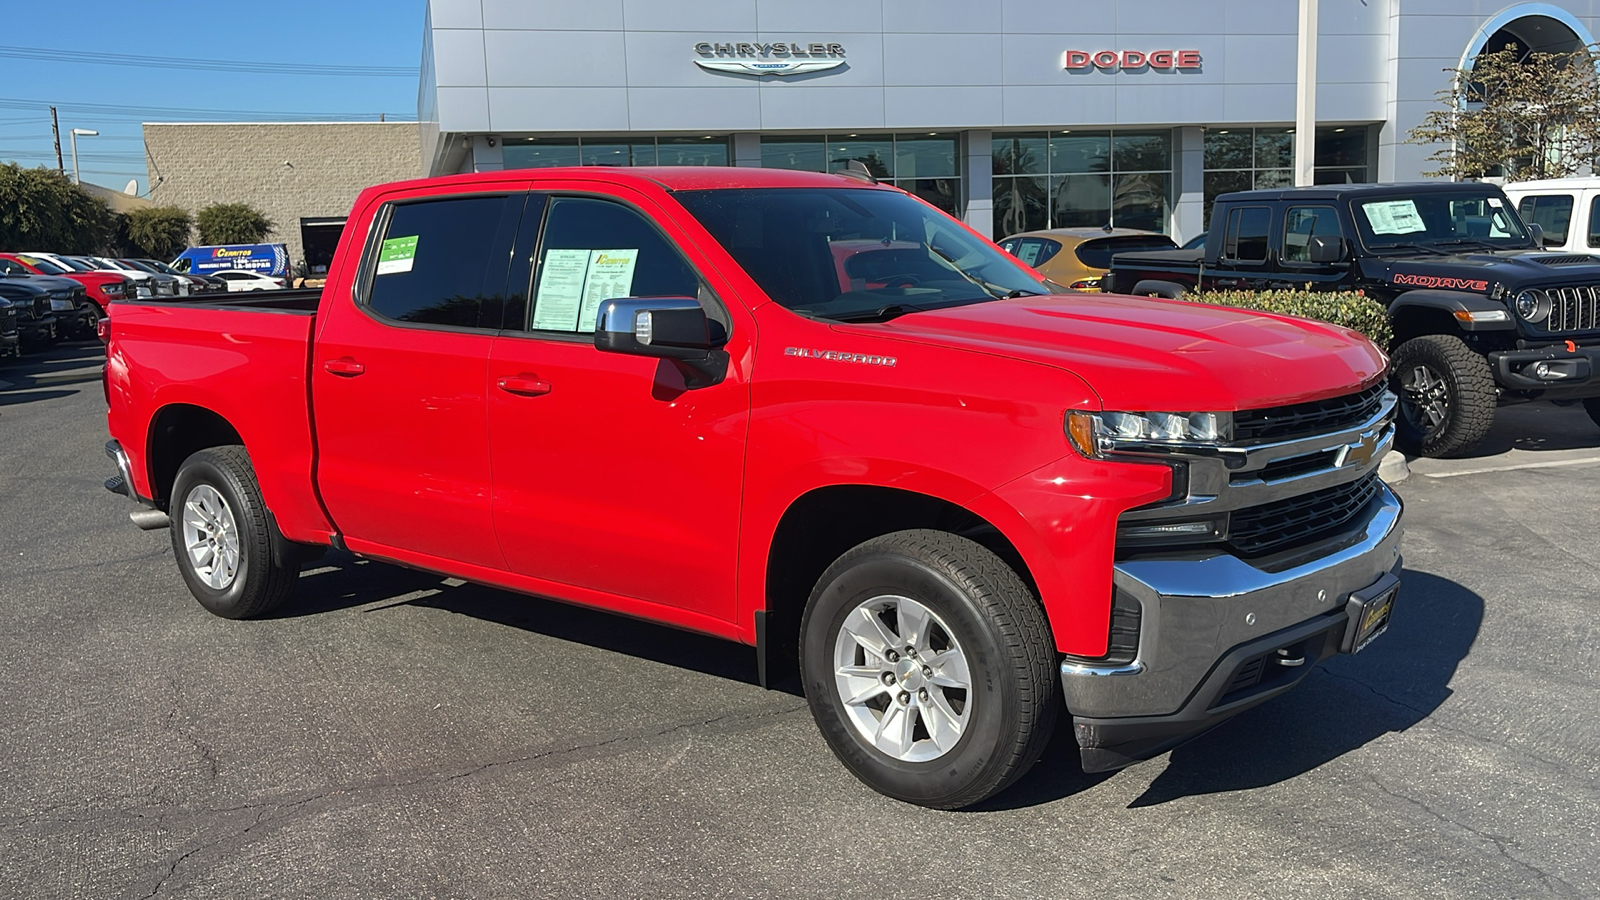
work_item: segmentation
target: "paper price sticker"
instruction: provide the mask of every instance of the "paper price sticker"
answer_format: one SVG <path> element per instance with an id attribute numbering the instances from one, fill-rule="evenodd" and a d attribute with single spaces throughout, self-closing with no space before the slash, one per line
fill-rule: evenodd
<path id="1" fill-rule="evenodd" d="M 376 274 L 381 275 L 408 272 L 412 270 L 418 242 L 418 235 L 387 239 L 382 242 Z"/>

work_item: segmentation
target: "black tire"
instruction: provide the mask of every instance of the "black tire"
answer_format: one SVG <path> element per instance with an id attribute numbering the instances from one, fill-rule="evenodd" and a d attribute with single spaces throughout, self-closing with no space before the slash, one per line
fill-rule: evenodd
<path id="1" fill-rule="evenodd" d="M 1480 442 L 1493 425 L 1497 399 L 1494 379 L 1487 360 L 1454 335 L 1425 335 L 1405 341 L 1396 348 L 1391 356 L 1390 385 L 1401 401 L 1395 441 L 1401 450 L 1411 456 L 1442 457 L 1465 451 Z"/>
<path id="2" fill-rule="evenodd" d="M 1600 397 L 1588 398 L 1583 401 L 1584 408 L 1591 419 L 1597 426 L 1600 426 Z"/>
<path id="3" fill-rule="evenodd" d="M 973 541 L 940 531 L 911 529 L 874 538 L 843 554 L 823 575 L 811 595 L 801 625 L 801 669 L 807 700 L 821 733 L 839 759 L 863 782 L 885 795 L 927 807 L 951 809 L 973 805 L 1004 789 L 1031 767 L 1048 742 L 1061 704 L 1053 645 L 1044 612 L 1028 587 L 998 556 Z M 968 717 L 958 739 L 934 759 L 910 761 L 892 756 L 870 743 L 850 717 L 835 678 L 835 651 L 847 618 L 884 595 L 909 598 L 932 612 L 939 619 L 927 632 L 948 635 L 944 646 L 958 646 L 969 673 L 970 690 L 941 693 L 939 699 L 960 703 Z M 910 696 L 898 684 L 883 693 L 883 706 Z M 921 734 L 929 735 L 926 714 L 919 711 Z"/>
<path id="4" fill-rule="evenodd" d="M 281 563 L 274 560 L 271 526 L 254 472 L 244 446 L 224 445 L 198 451 L 185 459 L 175 478 L 170 502 L 171 538 L 178 567 L 191 593 L 209 612 L 227 619 L 246 619 L 262 616 L 282 606 L 293 593 L 299 574 L 299 559 L 293 556 Z M 186 503 L 200 496 L 196 491 L 207 487 L 216 492 L 232 517 L 237 536 L 237 565 L 231 576 L 222 586 L 212 586 L 191 555 L 186 542 Z"/>

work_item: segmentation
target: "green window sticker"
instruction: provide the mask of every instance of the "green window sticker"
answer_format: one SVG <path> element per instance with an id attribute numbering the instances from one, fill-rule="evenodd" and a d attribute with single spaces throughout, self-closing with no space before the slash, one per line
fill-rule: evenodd
<path id="1" fill-rule="evenodd" d="M 376 273 L 380 275 L 408 272 L 412 270 L 419 236 L 413 235 L 387 239 L 382 242 Z"/>

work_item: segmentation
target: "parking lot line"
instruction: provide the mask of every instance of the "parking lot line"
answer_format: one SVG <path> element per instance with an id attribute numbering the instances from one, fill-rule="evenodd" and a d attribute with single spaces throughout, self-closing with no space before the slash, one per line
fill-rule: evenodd
<path id="1" fill-rule="evenodd" d="M 1515 470 L 1547 468 L 1600 463 L 1600 456 L 1502 466 L 1495 466 L 1448 472 L 1424 473 L 1428 478 L 1444 478 Z"/>

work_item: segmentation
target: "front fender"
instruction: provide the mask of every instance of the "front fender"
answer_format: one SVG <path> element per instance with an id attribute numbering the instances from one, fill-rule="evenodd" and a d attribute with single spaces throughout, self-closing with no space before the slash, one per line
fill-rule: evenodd
<path id="1" fill-rule="evenodd" d="M 1421 309 L 1443 311 L 1449 313 L 1461 329 L 1467 331 L 1492 331 L 1515 330 L 1516 322 L 1506 303 L 1479 294 L 1461 291 L 1438 289 L 1412 290 L 1399 295 L 1390 305 L 1390 316 L 1397 319 L 1406 309 Z M 1503 319 L 1487 321 L 1472 317 L 1474 313 L 1497 312 L 1505 314 Z"/>

